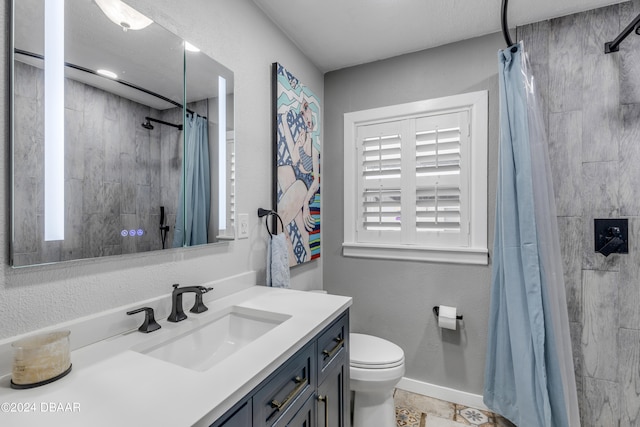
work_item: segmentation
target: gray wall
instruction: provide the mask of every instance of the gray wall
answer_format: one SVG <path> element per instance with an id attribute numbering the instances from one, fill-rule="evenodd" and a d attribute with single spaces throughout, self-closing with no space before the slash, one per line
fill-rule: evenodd
<path id="1" fill-rule="evenodd" d="M 614 39 L 640 12 L 640 1 L 635 1 L 518 28 L 518 38 L 524 40 L 542 96 L 549 137 L 551 163 L 556 197 L 574 354 L 583 426 L 627 426 L 640 424 L 640 293 L 638 285 L 640 274 L 640 116 L 640 39 L 632 33 L 622 44 L 619 53 L 603 55 L 603 43 Z M 629 254 L 605 257 L 594 252 L 593 218 L 629 218 Z"/>
<path id="2" fill-rule="evenodd" d="M 9 266 L 10 217 L 9 158 L 10 151 L 8 49 L 3 49 L 0 55 L 0 81 L 5 82 L 0 90 L 1 132 L 0 169 L 4 170 L 4 179 L 0 180 L 0 267 L 0 340 L 37 329 L 157 296 L 169 294 L 172 283 L 196 284 L 227 277 L 251 270 L 258 271 L 259 283 L 264 283 L 267 235 L 264 226 L 255 213 L 258 207 L 269 207 L 271 199 L 271 62 L 281 61 L 318 95 L 324 93 L 323 75 L 285 35 L 271 23 L 251 0 L 215 2 L 204 0 L 192 0 L 188 6 L 172 0 L 132 0 L 127 2 L 170 30 L 186 39 L 234 71 L 235 97 L 237 180 L 237 211 L 249 213 L 250 238 L 226 244 L 112 257 L 16 270 Z M 299 289 L 317 289 L 322 287 L 322 259 L 292 270 L 292 287 Z M 5 28 L 0 34 L 0 45 L 9 47 L 10 21 L 9 2 L 0 2 L 0 24 Z"/>
<path id="3" fill-rule="evenodd" d="M 497 52 L 505 44 L 500 36 L 496 34 L 386 60 L 325 74 L 325 136 L 323 172 L 324 197 L 323 214 L 325 223 L 323 247 L 324 265 L 324 287 L 331 293 L 348 295 L 354 298 L 352 310 L 352 331 L 377 335 L 395 342 L 404 349 L 406 360 L 406 377 L 481 395 L 486 345 L 491 267 L 463 265 L 346 258 L 340 254 L 343 240 L 343 114 L 352 111 L 482 90 L 489 90 L 489 241 L 492 245 L 496 177 L 498 105 Z M 465 321 L 464 329 L 459 332 L 439 330 L 431 308 L 440 304 L 457 306 Z"/>

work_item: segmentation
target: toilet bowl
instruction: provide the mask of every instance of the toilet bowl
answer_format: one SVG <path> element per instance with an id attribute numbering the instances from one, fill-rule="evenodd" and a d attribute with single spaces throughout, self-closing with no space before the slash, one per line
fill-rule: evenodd
<path id="1" fill-rule="evenodd" d="M 354 392 L 353 413 L 353 427 L 395 427 L 396 423 L 393 396 L 393 388 L 400 380 L 405 373 L 404 354 L 402 349 L 395 344 L 381 338 L 364 334 L 350 333 L 350 389 Z"/>

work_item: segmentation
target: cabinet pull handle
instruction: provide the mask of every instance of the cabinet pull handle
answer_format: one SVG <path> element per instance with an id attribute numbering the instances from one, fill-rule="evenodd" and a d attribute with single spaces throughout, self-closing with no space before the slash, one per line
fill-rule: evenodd
<path id="1" fill-rule="evenodd" d="M 325 414 L 324 418 L 325 422 L 325 427 L 329 427 L 329 408 L 328 397 L 326 394 L 325 396 L 319 395 L 318 397 L 318 401 L 320 401 L 324 403 L 325 409 Z"/>
<path id="2" fill-rule="evenodd" d="M 308 383 L 307 378 L 301 378 L 300 376 L 296 376 L 293 380 L 297 385 L 286 397 L 281 403 L 276 400 L 272 400 L 270 404 L 272 408 L 276 409 L 277 413 L 281 411 L 289 405 L 300 391 L 305 388 Z"/>
<path id="3" fill-rule="evenodd" d="M 338 337 L 333 340 L 337 342 L 333 349 L 329 350 L 323 350 L 322 353 L 323 354 L 325 359 L 333 357 L 333 356 L 342 346 L 344 342 L 344 338 L 343 338 Z"/>

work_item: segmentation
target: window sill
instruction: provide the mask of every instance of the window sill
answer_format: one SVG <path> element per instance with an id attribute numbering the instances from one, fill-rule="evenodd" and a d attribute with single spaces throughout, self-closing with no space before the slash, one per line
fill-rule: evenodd
<path id="1" fill-rule="evenodd" d="M 466 264 L 477 265 L 488 265 L 488 250 L 485 248 L 437 248 L 420 246 L 400 245 L 385 245 L 366 243 L 345 243 L 343 245 L 343 256 L 351 257 L 414 261 L 424 261 L 444 263 Z"/>

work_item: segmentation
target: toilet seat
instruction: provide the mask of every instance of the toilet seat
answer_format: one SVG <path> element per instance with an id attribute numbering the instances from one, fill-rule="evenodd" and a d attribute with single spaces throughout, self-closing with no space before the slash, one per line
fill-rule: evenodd
<path id="1" fill-rule="evenodd" d="M 404 364 L 404 352 L 400 347 L 393 343 L 378 337 L 364 334 L 350 333 L 350 366 L 355 368 L 366 369 L 387 369 L 397 367 Z"/>

